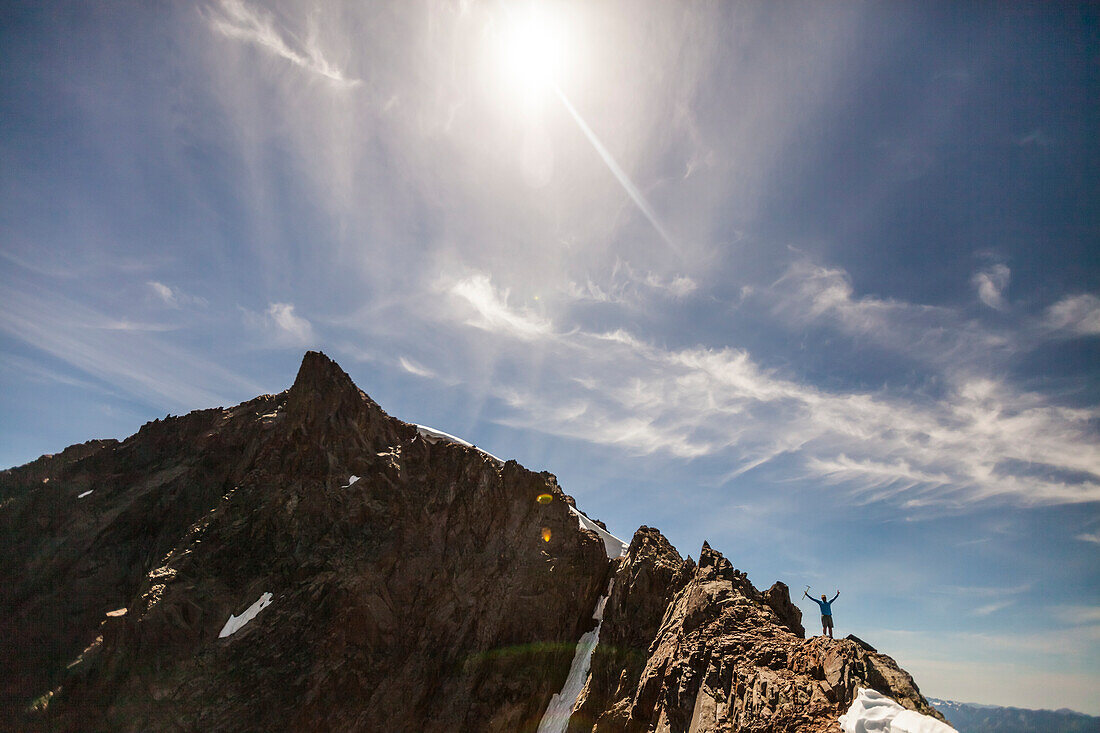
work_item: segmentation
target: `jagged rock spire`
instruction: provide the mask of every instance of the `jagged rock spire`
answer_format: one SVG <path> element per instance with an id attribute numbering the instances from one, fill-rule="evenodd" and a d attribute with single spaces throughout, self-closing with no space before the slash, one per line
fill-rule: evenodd
<path id="1" fill-rule="evenodd" d="M 307 351 L 303 358 L 291 391 L 338 389 L 351 389 L 358 393 L 359 391 L 350 377 L 338 364 L 321 351 Z"/>
<path id="2" fill-rule="evenodd" d="M 381 450 L 411 437 L 413 428 L 399 420 L 391 417 L 375 402 L 357 387 L 348 374 L 334 361 L 322 352 L 309 350 L 304 356 L 295 381 L 288 393 L 286 406 L 288 427 L 293 432 L 299 432 L 326 443 L 335 434 L 355 436 L 355 442 L 360 442 L 374 450 Z"/>

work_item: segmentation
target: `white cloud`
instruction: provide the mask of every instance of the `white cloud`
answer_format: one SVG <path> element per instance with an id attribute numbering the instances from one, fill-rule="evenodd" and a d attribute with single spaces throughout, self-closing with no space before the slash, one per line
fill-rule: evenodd
<path id="1" fill-rule="evenodd" d="M 1082 541 L 1100 544 L 1100 533 L 1082 533 L 1075 536 L 1075 539 Z"/>
<path id="2" fill-rule="evenodd" d="M 899 458 L 891 462 L 885 462 L 872 459 L 853 459 L 842 453 L 836 457 L 810 458 L 808 466 L 812 472 L 831 482 L 850 483 L 862 486 L 862 490 L 872 499 L 882 499 L 887 494 L 900 494 L 921 486 L 944 487 L 952 483 L 953 477 L 946 473 L 932 473 L 914 468 L 907 459 Z"/>
<path id="3" fill-rule="evenodd" d="M 803 258 L 791 264 L 780 278 L 772 285 L 767 294 L 773 301 L 773 310 L 793 321 L 803 323 L 825 317 L 835 319 L 847 332 L 870 333 L 887 339 L 902 324 L 915 324 L 920 328 L 930 322 L 941 321 L 954 317 L 952 313 L 942 308 L 918 305 L 868 296 L 856 299 L 848 273 L 841 269 L 822 266 Z"/>
<path id="4" fill-rule="evenodd" d="M 909 507 L 1000 499 L 1022 504 L 1049 504 L 1100 500 L 1100 456 L 1094 424 L 1100 410 L 1053 405 L 1038 394 L 1017 391 L 1000 379 L 959 376 L 940 401 L 916 401 L 882 392 L 845 392 L 822 390 L 761 367 L 745 349 L 662 348 L 623 330 L 601 333 L 558 331 L 549 319 L 508 305 L 508 291 L 498 292 L 484 274 L 465 278 L 449 290 L 473 305 L 475 316 L 466 322 L 497 335 L 494 346 L 518 364 L 537 364 L 539 380 L 527 386 L 520 378 L 492 388 L 511 410 L 500 422 L 644 453 L 664 452 L 684 459 L 716 454 L 729 458 L 732 477 L 784 456 L 798 462 L 805 480 L 844 486 L 860 501 L 895 501 Z M 830 309 L 849 310 L 851 319 L 873 318 L 905 304 L 855 301 L 837 279 L 814 291 Z M 510 337 L 531 345 L 514 349 L 499 337 Z"/>
<path id="5" fill-rule="evenodd" d="M 400 367 L 407 372 L 416 376 L 432 379 L 437 378 L 436 372 L 422 365 L 407 357 L 401 356 L 398 360 Z"/>
<path id="6" fill-rule="evenodd" d="M 647 295 L 654 293 L 681 300 L 699 289 L 699 284 L 689 276 L 681 274 L 666 276 L 650 271 L 638 272 L 626 262 L 617 258 L 609 274 L 601 278 L 587 278 L 583 284 L 570 280 L 566 281 L 562 289 L 567 295 L 576 300 L 635 305 Z"/>
<path id="7" fill-rule="evenodd" d="M 355 86 L 360 80 L 348 78 L 342 70 L 326 58 L 320 47 L 315 28 L 311 26 L 309 33 L 304 41 L 278 29 L 272 16 L 248 5 L 241 0 L 220 0 L 216 9 L 210 9 L 205 15 L 212 29 L 226 37 L 251 43 L 307 71 L 325 78 L 341 86 Z"/>
<path id="8" fill-rule="evenodd" d="M 302 347 L 314 345 L 316 340 L 312 325 L 308 320 L 296 314 L 294 305 L 289 303 L 270 303 L 263 316 L 244 310 L 245 322 L 271 335 L 275 345 L 290 347 Z"/>
<path id="9" fill-rule="evenodd" d="M 847 271 L 819 265 L 806 258 L 791 264 L 780 278 L 766 290 L 758 291 L 751 296 L 771 306 L 772 312 L 796 327 L 827 325 L 851 335 L 870 339 L 884 349 L 909 358 L 916 364 L 938 370 L 950 381 L 964 380 L 998 366 L 1039 343 L 1033 329 L 1013 329 L 1006 326 L 990 327 L 976 320 L 965 320 L 959 312 L 950 308 L 912 303 L 868 295 L 857 298 Z"/>
<path id="10" fill-rule="evenodd" d="M 1047 327 L 1056 331 L 1066 331 L 1080 335 L 1093 335 L 1100 334 L 1100 298 L 1090 294 L 1079 294 L 1064 298 L 1047 309 L 1044 322 Z"/>
<path id="11" fill-rule="evenodd" d="M 1010 281 L 1010 269 L 1003 264 L 998 263 L 978 272 L 972 277 L 971 282 L 977 290 L 979 299 L 986 305 L 997 310 L 1004 310 L 1008 307 L 1003 294 Z"/>
<path id="12" fill-rule="evenodd" d="M 104 319 L 94 324 L 88 324 L 92 327 L 105 330 L 120 331 L 131 331 L 164 332 L 177 330 L 177 326 L 166 324 L 138 322 L 123 318 L 121 319 Z"/>
<path id="13" fill-rule="evenodd" d="M 148 285 L 156 295 L 162 299 L 166 305 L 174 308 L 180 306 L 175 294 L 170 287 L 162 283 L 155 281 L 148 281 Z"/>
<path id="14" fill-rule="evenodd" d="M 191 305 L 206 306 L 207 303 L 205 299 L 187 294 L 178 288 L 174 288 L 161 282 L 150 280 L 145 283 L 157 298 L 158 298 L 167 306 L 174 309 L 178 309 L 184 306 Z"/>
<path id="15" fill-rule="evenodd" d="M 514 308 L 508 303 L 510 292 L 506 290 L 500 292 L 494 287 L 489 276 L 484 274 L 474 274 L 444 287 L 453 295 L 458 297 L 473 309 L 474 313 L 466 322 L 471 325 L 484 330 L 497 332 L 525 340 L 529 340 L 550 336 L 554 333 L 550 321 L 525 308 Z"/>
<path id="16" fill-rule="evenodd" d="M 984 605 L 973 610 L 972 613 L 979 616 L 987 616 L 1011 606 L 1016 602 L 1006 600 L 1004 601 L 999 601 Z"/>
<path id="17" fill-rule="evenodd" d="M 678 275 L 666 280 L 653 273 L 648 273 L 644 282 L 649 286 L 657 290 L 664 291 L 673 296 L 679 298 L 683 298 L 695 291 L 698 287 L 697 283 L 690 277 L 682 275 Z"/>

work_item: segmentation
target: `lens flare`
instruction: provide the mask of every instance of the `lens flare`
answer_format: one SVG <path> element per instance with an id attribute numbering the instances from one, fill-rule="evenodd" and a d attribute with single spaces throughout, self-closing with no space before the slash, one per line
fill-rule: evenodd
<path id="1" fill-rule="evenodd" d="M 551 529 L 547 527 L 543 527 L 541 531 L 541 535 L 544 542 L 549 542 L 551 538 L 552 534 Z"/>
<path id="2" fill-rule="evenodd" d="M 544 493 L 537 496 L 537 501 L 539 504 L 546 505 L 551 503 L 553 499 L 552 495 L 548 493 Z"/>

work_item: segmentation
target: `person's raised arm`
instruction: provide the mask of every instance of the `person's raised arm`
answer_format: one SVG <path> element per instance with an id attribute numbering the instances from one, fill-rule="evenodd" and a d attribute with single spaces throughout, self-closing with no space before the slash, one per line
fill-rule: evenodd
<path id="1" fill-rule="evenodd" d="M 838 590 L 837 589 L 836 594 L 830 602 L 831 603 L 836 600 L 839 596 L 840 595 L 840 591 Z"/>

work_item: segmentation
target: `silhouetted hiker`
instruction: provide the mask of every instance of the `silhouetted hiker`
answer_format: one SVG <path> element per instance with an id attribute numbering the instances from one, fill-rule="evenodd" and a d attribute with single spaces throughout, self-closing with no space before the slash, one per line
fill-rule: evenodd
<path id="1" fill-rule="evenodd" d="M 832 600 L 826 600 L 826 595 L 822 593 L 820 601 L 810 596 L 804 590 L 804 596 L 817 603 L 821 611 L 821 620 L 823 629 L 822 634 L 823 636 L 827 635 L 833 639 L 833 621 L 831 611 L 831 603 L 835 601 L 840 594 L 838 589 Z"/>

